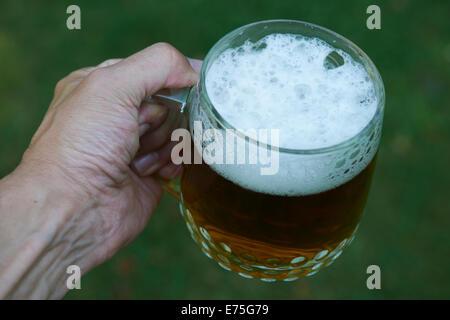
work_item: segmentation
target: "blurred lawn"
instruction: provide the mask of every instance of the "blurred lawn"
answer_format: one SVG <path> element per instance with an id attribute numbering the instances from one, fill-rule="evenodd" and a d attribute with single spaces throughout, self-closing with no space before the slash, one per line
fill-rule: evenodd
<path id="1" fill-rule="evenodd" d="M 14 169 L 48 107 L 56 81 L 75 69 L 97 64 L 106 59 L 127 56 L 157 41 L 170 42 L 189 57 L 203 58 L 211 46 L 226 33 L 240 26 L 254 21 L 277 18 L 303 20 L 324 26 L 345 36 L 360 46 L 375 62 L 384 80 L 387 98 L 384 129 L 372 191 L 356 240 L 333 265 L 314 276 L 291 283 L 270 284 L 243 278 L 223 270 L 203 255 L 191 239 L 179 214 L 176 202 L 166 196 L 142 235 L 112 260 L 85 276 L 82 281 L 82 290 L 70 292 L 67 299 L 122 298 L 156 299 L 211 298 L 247 299 L 394 298 L 450 298 L 450 207 L 449 203 L 450 125 L 449 93 L 450 83 L 450 1 L 379 0 L 323 1 L 284 0 L 216 1 L 209 0 L 173 1 L 138 0 L 116 1 L 35 1 L 11 0 L 0 2 L 0 178 Z M 370 31 L 365 27 L 366 9 L 369 4 L 379 4 L 382 12 L 382 30 Z M 68 31 L 66 27 L 66 9 L 69 4 L 79 4 L 82 12 L 82 31 Z M 369 291 L 366 287 L 366 267 L 371 264 L 380 265 L 382 272 L 382 291 Z"/>

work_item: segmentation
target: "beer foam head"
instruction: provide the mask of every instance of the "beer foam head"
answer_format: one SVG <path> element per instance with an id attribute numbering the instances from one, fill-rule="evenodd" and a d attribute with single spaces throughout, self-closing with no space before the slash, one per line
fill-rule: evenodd
<path id="1" fill-rule="evenodd" d="M 378 101 L 371 77 L 362 65 L 353 60 L 349 54 L 328 44 L 323 40 L 290 34 L 271 34 L 255 43 L 248 41 L 241 46 L 224 51 L 210 63 L 206 72 L 205 84 L 207 93 L 216 110 L 230 124 L 235 128 L 244 131 L 250 129 L 279 129 L 279 147 L 293 149 L 316 149 L 336 145 L 358 134 L 370 121 L 376 112 Z M 327 153 L 310 154 L 274 153 L 279 159 L 279 171 L 276 175 L 261 176 L 259 165 L 210 164 L 214 170 L 226 178 L 245 188 L 264 193 L 289 196 L 314 194 L 334 188 L 348 181 L 362 171 L 372 159 L 377 149 L 381 129 L 380 124 L 348 149 Z M 206 114 L 197 116 L 208 123 Z"/>
<path id="2" fill-rule="evenodd" d="M 290 34 L 270 34 L 256 43 L 248 41 L 239 47 L 226 50 L 213 61 L 206 74 L 206 89 L 212 103 L 225 120 L 237 129 L 280 129 L 280 147 L 295 149 L 316 149 L 338 144 L 358 134 L 368 123 L 376 111 L 377 103 L 374 87 L 369 75 L 362 65 L 354 61 L 346 52 L 334 48 L 323 40 Z M 328 55 L 333 54 L 344 61 L 340 67 L 330 68 Z"/>

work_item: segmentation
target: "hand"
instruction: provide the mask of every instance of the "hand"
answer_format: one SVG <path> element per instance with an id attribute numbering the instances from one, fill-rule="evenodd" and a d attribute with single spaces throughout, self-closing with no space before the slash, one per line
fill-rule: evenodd
<path id="1" fill-rule="evenodd" d="M 2 180 L 0 198 L 0 225 L 6 229 L 1 239 L 18 241 L 18 234 L 40 235 L 38 243 L 43 256 L 32 261 L 34 268 L 43 267 L 63 270 L 62 277 L 68 264 L 78 264 L 84 273 L 108 259 L 137 236 L 144 228 L 162 195 L 162 188 L 155 179 L 155 174 L 167 180 L 181 174 L 181 168 L 169 162 L 172 144 L 168 142 L 171 131 L 180 123 L 179 113 L 157 104 L 146 102 L 146 98 L 162 88 L 188 87 L 196 84 L 198 76 L 184 56 L 169 44 L 160 43 L 149 47 L 125 59 L 108 60 L 96 67 L 86 68 L 74 72 L 56 84 L 54 98 L 42 123 L 33 138 L 18 168 L 9 176 Z M 19 211 L 12 190 L 22 192 L 26 190 L 34 209 L 25 214 L 5 215 L 7 211 Z M 3 275 L 11 271 L 5 261 L 14 261 L 17 257 L 13 249 L 6 253 L 0 250 L 0 288 Z M 64 257 L 52 257 L 59 262 L 60 266 L 52 266 L 44 257 L 51 253 L 56 255 L 64 253 Z M 66 290 L 58 287 L 53 293 L 46 292 L 49 297 L 60 297 Z M 5 295 L 15 296 L 11 288 L 18 284 L 12 283 Z M 29 247 L 29 236 L 18 250 Z M 193 66 L 198 70 L 201 63 L 194 61 Z M 40 297 L 35 290 L 30 296 Z M 22 199 L 22 207 L 27 202 Z M 65 286 L 64 280 L 59 286 Z"/>

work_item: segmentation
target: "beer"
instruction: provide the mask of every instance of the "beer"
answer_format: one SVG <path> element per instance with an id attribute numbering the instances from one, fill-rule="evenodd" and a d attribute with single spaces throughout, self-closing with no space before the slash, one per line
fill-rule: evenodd
<path id="1" fill-rule="evenodd" d="M 301 196 L 284 196 L 267 194 L 245 189 L 222 177 L 207 165 L 186 165 L 181 182 L 181 188 L 186 211 L 185 215 L 196 240 L 207 255 L 218 261 L 223 268 L 233 270 L 244 275 L 265 279 L 293 279 L 317 270 L 317 264 L 308 266 L 308 261 L 314 261 L 314 257 L 319 255 L 316 260 L 331 263 L 350 242 L 363 212 L 375 163 L 375 157 L 366 168 L 351 180 L 333 189 L 317 194 Z M 271 270 L 264 267 L 279 269 Z"/>
<path id="2" fill-rule="evenodd" d="M 181 181 L 181 209 L 191 235 L 207 256 L 215 260 L 225 269 L 234 271 L 246 278 L 256 278 L 266 281 L 284 280 L 291 281 L 305 275 L 312 275 L 333 262 L 353 239 L 364 209 L 375 164 L 379 140 L 381 134 L 380 93 L 373 79 L 373 74 L 349 54 L 318 38 L 286 33 L 271 33 L 254 42 L 246 41 L 239 46 L 227 48 L 206 61 L 203 83 L 194 96 L 190 96 L 190 126 L 193 120 L 203 121 L 204 128 L 235 129 L 239 134 L 250 128 L 279 129 L 278 145 L 262 144 L 253 138 L 245 140 L 245 147 L 255 143 L 258 149 L 265 148 L 279 158 L 279 169 L 274 175 L 261 175 L 258 166 L 242 164 L 237 165 L 217 163 L 186 164 Z M 204 145 L 194 141 L 193 151 L 202 154 Z"/>

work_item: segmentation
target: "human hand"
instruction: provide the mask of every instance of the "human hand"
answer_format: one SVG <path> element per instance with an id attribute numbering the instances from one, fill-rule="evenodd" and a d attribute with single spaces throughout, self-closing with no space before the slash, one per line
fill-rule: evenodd
<path id="1" fill-rule="evenodd" d="M 170 179 L 181 173 L 181 167 L 170 163 L 170 133 L 180 122 L 179 112 L 170 112 L 167 107 L 146 102 L 146 98 L 162 88 L 176 88 L 192 86 L 197 82 L 198 76 L 184 56 L 170 45 L 159 42 L 125 59 L 108 60 L 96 67 L 77 70 L 57 83 L 53 100 L 43 121 L 33 138 L 18 168 L 2 182 L 2 190 L 19 189 L 25 180 L 31 193 L 35 188 L 41 188 L 39 197 L 34 193 L 35 208 L 54 208 L 41 217 L 37 209 L 27 218 L 19 214 L 12 217 L 17 221 L 8 223 L 16 227 L 27 219 L 34 225 L 26 227 L 22 225 L 20 230 L 25 233 L 47 235 L 41 249 L 61 247 L 66 258 L 60 261 L 64 270 L 69 262 L 78 264 L 84 273 L 105 261 L 134 239 L 144 228 L 162 195 L 162 190 L 154 176 Z M 3 212 L 7 208 L 15 210 L 11 196 L 0 203 Z M 15 238 L 14 227 L 4 239 Z M 198 72 L 201 63 L 195 60 L 192 64 Z M 55 205 L 54 197 L 58 197 L 59 204 Z M 10 252 L 6 258 L 11 260 L 13 256 Z M 37 225 L 46 227 L 43 232 Z"/>

